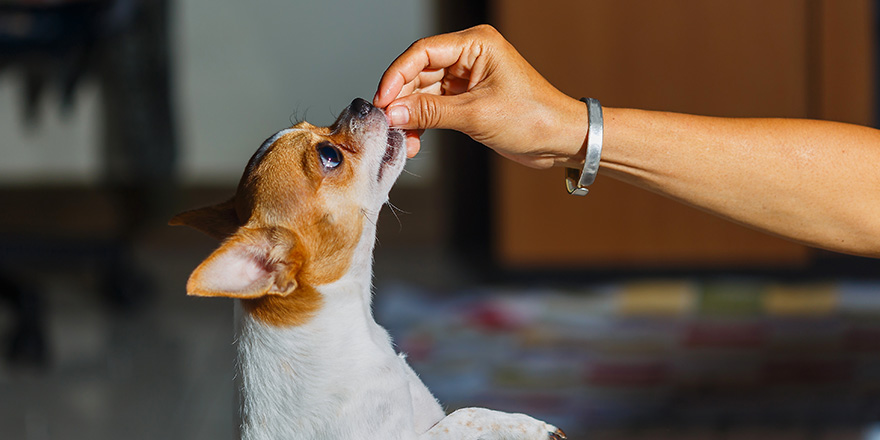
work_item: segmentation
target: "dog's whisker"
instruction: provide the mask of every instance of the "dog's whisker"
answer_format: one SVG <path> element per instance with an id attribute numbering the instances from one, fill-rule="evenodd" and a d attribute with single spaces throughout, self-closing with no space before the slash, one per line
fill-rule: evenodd
<path id="1" fill-rule="evenodd" d="M 411 214 L 399 208 L 394 205 L 389 201 L 385 203 L 389 206 L 389 207 L 392 214 L 393 214 L 397 221 L 399 226 L 399 232 L 402 231 L 402 222 L 398 214 L 398 212 L 405 214 Z"/>
<path id="2" fill-rule="evenodd" d="M 377 222 L 372 218 L 376 216 L 370 216 L 371 213 L 365 209 L 362 209 L 361 212 L 362 214 L 369 223 L 375 227 L 377 227 Z"/>
<path id="3" fill-rule="evenodd" d="M 388 201 L 386 203 L 391 209 L 393 213 L 395 211 L 404 214 L 408 214 L 406 215 L 412 214 L 411 212 L 404 210 L 400 208 Z"/>
<path id="4" fill-rule="evenodd" d="M 289 121 L 291 126 L 299 124 L 307 119 L 308 109 L 304 110 L 304 111 L 299 108 L 298 104 L 292 111 L 289 116 Z M 304 114 L 300 117 L 300 113 Z"/>
<path id="5" fill-rule="evenodd" d="M 422 178 L 422 176 L 418 174 L 412 172 L 404 168 L 402 171 L 405 173 L 418 178 Z"/>

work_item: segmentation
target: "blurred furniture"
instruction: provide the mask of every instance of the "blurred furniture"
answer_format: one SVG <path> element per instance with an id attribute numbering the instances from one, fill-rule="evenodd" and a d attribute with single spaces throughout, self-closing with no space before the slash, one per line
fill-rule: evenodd
<path id="1" fill-rule="evenodd" d="M 501 31 L 548 80 L 570 96 L 599 98 L 605 106 L 639 108 L 732 117 L 786 117 L 827 119 L 870 125 L 874 122 L 875 18 L 872 1 L 739 0 L 735 1 L 671 0 L 655 2 L 604 0 L 530 2 L 500 0 L 493 3 L 492 18 Z M 586 198 L 570 197 L 564 190 L 562 170 L 536 171 L 501 159 L 493 162 L 495 208 L 492 223 L 494 234 L 493 252 L 501 266 L 509 269 L 586 268 L 803 268 L 818 256 L 815 250 L 750 230 L 600 175 Z"/>
<path id="2" fill-rule="evenodd" d="M 1 191 L 0 197 L 11 204 L 1 223 L 4 227 L 0 237 L 0 267 L 9 268 L 0 283 L 0 298 L 11 304 L 18 322 L 9 350 L 9 359 L 40 361 L 45 359 L 39 306 L 39 287 L 30 285 L 43 274 L 59 267 L 76 267 L 84 260 L 97 263 L 102 293 L 111 305 L 129 307 L 142 302 L 149 289 L 149 281 L 135 263 L 133 245 L 149 223 L 165 217 L 174 192 L 176 147 L 171 99 L 168 18 L 167 0 L 89 0 L 45 2 L 22 0 L 0 2 L 0 71 L 20 73 L 23 109 L 28 123 L 37 124 L 41 106 L 49 89 L 57 90 L 62 111 L 72 110 L 77 87 L 86 78 L 98 81 L 102 99 L 104 170 L 101 188 L 93 191 L 109 200 L 109 208 L 97 209 L 84 201 L 96 196 L 89 191 L 71 198 L 65 188 L 23 188 Z M 73 206 L 75 199 L 83 204 Z"/>

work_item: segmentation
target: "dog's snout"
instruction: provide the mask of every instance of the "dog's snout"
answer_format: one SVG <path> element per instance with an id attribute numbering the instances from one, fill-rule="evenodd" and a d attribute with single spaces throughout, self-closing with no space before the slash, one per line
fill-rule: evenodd
<path id="1" fill-rule="evenodd" d="M 369 102 L 361 98 L 355 98 L 340 114 L 338 118 L 330 128 L 335 132 L 344 132 L 352 134 L 359 133 L 364 133 L 372 130 L 387 129 L 387 124 L 383 125 L 385 121 L 385 117 L 384 113 Z"/>
<path id="2" fill-rule="evenodd" d="M 352 102 L 349 107 L 351 112 L 355 117 L 362 118 L 366 117 L 374 107 L 371 104 L 365 100 L 361 98 L 355 98 Z"/>

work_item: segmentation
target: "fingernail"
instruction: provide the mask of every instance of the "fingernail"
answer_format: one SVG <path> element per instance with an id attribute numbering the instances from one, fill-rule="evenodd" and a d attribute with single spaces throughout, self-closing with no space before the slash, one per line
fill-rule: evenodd
<path id="1" fill-rule="evenodd" d="M 388 116 L 390 121 L 390 125 L 395 126 L 399 126 L 407 124 L 409 121 L 409 113 L 407 108 L 403 105 L 396 105 L 388 108 Z"/>

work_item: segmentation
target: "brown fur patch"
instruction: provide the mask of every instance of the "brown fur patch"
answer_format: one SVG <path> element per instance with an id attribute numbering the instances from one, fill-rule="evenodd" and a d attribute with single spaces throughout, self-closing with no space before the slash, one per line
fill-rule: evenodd
<path id="1" fill-rule="evenodd" d="M 293 293 L 287 296 L 279 296 L 271 295 L 253 299 L 242 299 L 241 303 L 245 311 L 266 324 L 281 327 L 297 326 L 307 323 L 321 307 L 323 303 L 321 295 L 315 288 L 301 284 Z"/>
<path id="2" fill-rule="evenodd" d="M 346 203 L 347 211 L 328 211 L 327 198 L 348 197 L 347 190 L 355 178 L 355 168 L 359 165 L 360 152 L 345 146 L 345 158 L 341 167 L 328 173 L 322 170 L 315 147 L 319 142 L 327 140 L 339 146 L 351 142 L 342 134 L 331 135 L 326 127 L 315 127 L 302 122 L 296 128 L 308 128 L 308 131 L 298 131 L 279 138 L 249 175 L 243 176 L 238 193 L 246 196 L 246 202 L 239 206 L 240 215 L 245 214 L 250 228 L 268 225 L 281 225 L 295 231 L 300 241 L 297 245 L 309 256 L 303 263 L 297 280 L 304 285 L 317 286 L 335 281 L 346 273 L 363 229 L 363 217 L 356 202 Z"/>
<path id="3" fill-rule="evenodd" d="M 212 296 L 227 296 L 241 299 L 245 311 L 261 321 L 274 326 L 293 326 L 305 324 L 323 306 L 323 298 L 315 287 L 336 281 L 347 272 L 362 233 L 364 218 L 359 204 L 350 190 L 355 181 L 361 158 L 360 146 L 351 139 L 347 130 L 330 131 L 329 127 L 319 127 L 303 122 L 292 128 L 298 129 L 283 135 L 257 154 L 245 170 L 233 200 L 217 206 L 191 212 L 175 218 L 175 223 L 193 226 L 219 238 L 229 234 L 230 219 L 242 221 L 233 237 L 248 231 L 279 230 L 291 231 L 290 236 L 274 233 L 265 236 L 269 249 L 289 249 L 284 256 L 272 255 L 265 260 L 266 266 L 273 274 L 273 282 L 259 285 L 263 292 L 219 292 L 202 288 L 210 283 L 201 279 L 197 269 L 188 285 L 189 294 L 208 293 Z M 336 169 L 325 169 L 320 161 L 315 145 L 327 141 L 335 145 L 343 152 L 344 160 Z"/>

